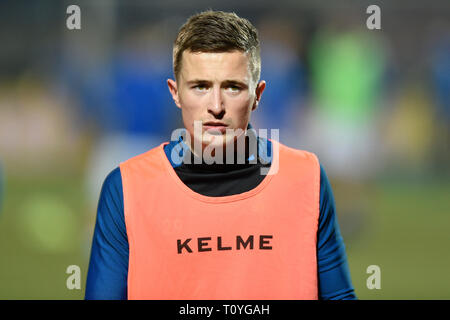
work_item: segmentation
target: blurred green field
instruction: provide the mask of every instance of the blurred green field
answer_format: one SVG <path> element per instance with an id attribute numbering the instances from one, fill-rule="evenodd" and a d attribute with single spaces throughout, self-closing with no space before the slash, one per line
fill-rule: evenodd
<path id="1" fill-rule="evenodd" d="M 450 299 L 450 256 L 449 252 L 450 238 L 448 231 L 450 224 L 450 185 L 436 182 L 414 183 L 391 183 L 378 184 L 373 195 L 369 199 L 372 211 L 363 231 L 356 241 L 346 242 L 347 251 L 353 281 L 358 298 L 363 299 Z M 378 265 L 381 269 L 381 289 L 368 290 L 366 283 L 368 276 L 366 270 L 369 265 Z"/>
<path id="2" fill-rule="evenodd" d="M 86 276 L 88 260 L 88 244 L 87 233 L 93 232 L 93 226 L 89 226 L 86 222 L 89 218 L 86 211 L 81 177 L 76 173 L 59 175 L 29 178 L 25 180 L 7 176 L 5 187 L 4 202 L 0 218 L 0 280 L 2 284 L 0 288 L 0 299 L 82 299 L 84 295 L 84 285 Z M 38 242 L 39 237 L 23 226 L 24 208 L 29 207 L 22 204 L 28 199 L 39 199 L 39 197 L 60 201 L 65 204 L 65 209 L 70 208 L 72 215 L 76 218 L 71 220 L 72 228 L 65 227 L 64 231 L 69 231 L 72 241 L 67 241 L 68 236 L 60 233 L 57 226 L 49 229 L 41 225 L 41 230 L 35 230 L 45 238 L 45 234 L 53 234 L 65 242 L 65 246 L 45 248 L 46 241 Z M 81 290 L 68 290 L 66 286 L 66 280 L 69 276 L 66 272 L 66 268 L 70 265 L 77 265 L 81 267 L 82 286 Z M 47 218 L 46 224 L 52 225 L 52 216 L 42 215 L 42 219 Z M 92 229 L 87 231 L 86 227 Z"/>
<path id="3" fill-rule="evenodd" d="M 448 230 L 450 223 L 450 206 L 449 201 L 450 185 L 431 181 L 424 183 L 401 183 L 383 182 L 371 187 L 371 191 L 367 198 L 370 210 L 363 221 L 361 230 L 354 236 L 345 239 L 353 283 L 359 299 L 450 299 L 450 256 L 448 252 L 450 241 Z M 0 220 L 0 299 L 83 299 L 84 289 L 94 218 L 94 209 L 79 199 L 84 199 L 82 176 L 76 173 L 50 177 L 22 180 L 8 176 Z M 23 227 L 24 208 L 31 210 L 26 204 L 27 199 L 38 199 L 42 197 L 49 199 L 60 199 L 71 212 L 70 227 L 63 221 L 57 220 L 61 227 L 47 228 L 46 223 L 51 224 L 55 217 L 47 214 L 38 216 L 45 220 L 35 232 L 42 235 L 42 239 Z M 66 285 L 66 268 L 70 265 L 78 265 L 82 269 L 81 290 L 67 290 Z M 381 269 L 381 290 L 370 290 L 365 286 L 368 275 L 365 271 L 369 265 L 378 265 Z M 46 236 L 53 234 L 63 241 L 63 246 L 44 247 Z M 41 210 L 45 211 L 46 206 L 41 204 Z"/>

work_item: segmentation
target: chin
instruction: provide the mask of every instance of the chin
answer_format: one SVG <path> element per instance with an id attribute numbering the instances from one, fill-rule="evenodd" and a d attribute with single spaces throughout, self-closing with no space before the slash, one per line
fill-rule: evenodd
<path id="1" fill-rule="evenodd" d="M 204 146 L 217 147 L 221 146 L 225 144 L 227 139 L 225 134 L 217 134 L 219 135 L 204 133 L 202 139 L 203 144 Z"/>
<path id="2" fill-rule="evenodd" d="M 221 135 L 213 135 L 205 133 L 203 137 L 203 144 L 205 147 L 214 148 L 218 148 L 222 147 L 224 148 L 228 145 L 233 144 L 235 143 L 236 137 L 232 135 L 223 134 Z"/>

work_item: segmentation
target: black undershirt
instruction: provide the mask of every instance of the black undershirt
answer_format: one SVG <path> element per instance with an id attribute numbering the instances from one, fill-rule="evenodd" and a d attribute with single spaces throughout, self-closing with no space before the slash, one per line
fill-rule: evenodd
<path id="1" fill-rule="evenodd" d="M 270 167 L 270 163 L 265 163 L 258 157 L 256 163 L 249 163 L 248 158 L 248 150 L 245 157 L 245 163 L 237 164 L 236 155 L 234 164 L 208 164 L 204 162 L 197 164 L 195 162 L 195 157 L 192 152 L 190 164 L 184 163 L 174 169 L 179 178 L 192 190 L 200 194 L 213 197 L 226 196 L 243 193 L 253 189 L 261 183 L 266 176 L 261 173 L 261 168 L 266 168 Z"/>
<path id="2" fill-rule="evenodd" d="M 215 197 L 232 195 L 242 193 L 253 189 L 260 184 L 265 177 L 260 171 L 261 168 L 270 166 L 270 164 L 264 165 L 260 163 L 254 164 L 228 165 L 224 164 L 220 165 L 214 164 L 210 165 L 202 163 L 203 164 L 184 164 L 174 169 L 180 179 L 192 190 L 202 195 Z"/>

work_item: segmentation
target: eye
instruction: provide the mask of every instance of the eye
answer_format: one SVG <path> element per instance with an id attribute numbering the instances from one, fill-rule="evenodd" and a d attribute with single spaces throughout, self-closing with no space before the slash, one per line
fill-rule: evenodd
<path id="1" fill-rule="evenodd" d="M 206 91 L 208 89 L 206 85 L 202 84 L 198 84 L 198 85 L 193 86 L 193 90 L 194 89 L 198 91 Z"/>
<path id="2" fill-rule="evenodd" d="M 234 93 L 240 92 L 241 90 L 242 89 L 238 86 L 234 85 L 231 85 L 227 87 L 228 90 Z"/>

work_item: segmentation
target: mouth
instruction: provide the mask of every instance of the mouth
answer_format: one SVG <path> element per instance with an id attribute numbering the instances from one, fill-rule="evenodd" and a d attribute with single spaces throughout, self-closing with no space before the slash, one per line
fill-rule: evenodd
<path id="1" fill-rule="evenodd" d="M 214 122 L 211 121 L 203 123 L 203 126 L 204 130 L 211 134 L 223 134 L 225 133 L 228 126 L 228 125 L 225 124 L 221 122 Z"/>

